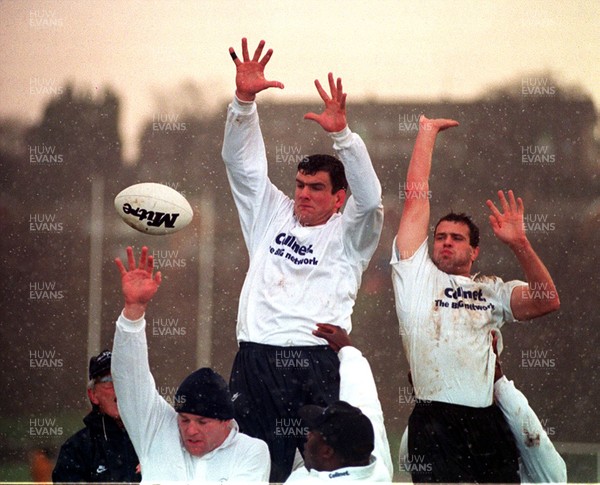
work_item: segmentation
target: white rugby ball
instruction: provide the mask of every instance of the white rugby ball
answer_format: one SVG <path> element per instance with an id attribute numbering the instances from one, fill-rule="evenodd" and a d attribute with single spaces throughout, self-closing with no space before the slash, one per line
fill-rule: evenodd
<path id="1" fill-rule="evenodd" d="M 164 235 L 176 232 L 184 228 L 191 222 L 193 215 L 192 208 L 184 196 L 174 189 L 165 185 L 156 183 L 140 183 L 128 187 L 120 192 L 115 198 L 115 207 L 121 218 L 131 227 L 143 233 L 154 235 Z"/>

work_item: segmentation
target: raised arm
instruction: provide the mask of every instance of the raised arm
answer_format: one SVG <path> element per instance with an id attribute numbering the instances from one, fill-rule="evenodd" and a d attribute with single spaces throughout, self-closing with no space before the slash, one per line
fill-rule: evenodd
<path id="1" fill-rule="evenodd" d="M 123 310 L 117 321 L 113 345 L 111 369 L 115 390 L 119 405 L 120 414 L 142 464 L 152 441 L 151 437 L 167 414 L 176 412 L 159 394 L 149 367 L 144 315 L 148 304 L 155 294 L 161 282 L 161 272 L 153 273 L 153 258 L 146 247 L 142 248 L 139 264 L 135 261 L 132 248 L 127 247 L 127 268 L 118 257 L 115 261 L 121 275 L 122 290 L 125 302 Z"/>
<path id="2" fill-rule="evenodd" d="M 315 121 L 331 136 L 337 157 L 342 161 L 351 196 L 347 200 L 343 215 L 344 239 L 347 247 L 365 267 L 377 247 L 383 224 L 383 212 L 381 186 L 364 143 L 358 134 L 352 132 L 348 126 L 346 115 L 346 93 L 344 92 L 341 78 L 335 79 L 332 73 L 328 73 L 329 95 L 319 81 L 315 79 L 315 85 L 320 96 L 324 103 L 324 109 L 320 114 L 308 113 L 303 118 Z"/>
<path id="3" fill-rule="evenodd" d="M 383 412 L 379 399 L 375 382 L 369 363 L 359 350 L 353 347 L 347 332 L 340 327 L 330 324 L 319 323 L 313 334 L 326 340 L 332 349 L 337 352 L 340 360 L 340 399 L 360 409 L 370 419 L 373 426 L 375 440 L 374 453 L 387 469 L 391 480 L 393 473 L 393 468 L 389 444 L 385 428 Z"/>
<path id="4" fill-rule="evenodd" d="M 524 206 L 521 198 L 515 199 L 513 192 L 508 190 L 508 201 L 503 192 L 499 190 L 498 195 L 503 213 L 502 214 L 490 199 L 486 202 L 491 211 L 490 223 L 496 237 L 510 248 L 517 258 L 525 274 L 528 285 L 515 287 L 511 296 L 511 309 L 516 320 L 526 320 L 538 317 L 556 310 L 560 307 L 560 302 L 555 285 L 547 269 L 532 247 L 525 233 L 524 220 Z"/>
<path id="5" fill-rule="evenodd" d="M 222 156 L 226 166 L 228 178 L 239 215 L 242 229 L 248 249 L 252 252 L 256 241 L 261 239 L 263 228 L 259 223 L 265 219 L 261 215 L 270 212 L 273 206 L 282 197 L 268 179 L 268 166 L 265 147 L 259 123 L 257 108 L 254 100 L 257 93 L 270 87 L 283 88 L 283 84 L 276 81 L 267 81 L 264 76 L 264 70 L 273 53 L 271 49 L 261 58 L 265 41 L 260 42 L 251 60 L 248 53 L 247 41 L 244 37 L 242 41 L 242 61 L 238 58 L 233 48 L 228 49 L 236 67 L 236 95 L 228 108 L 222 151 Z"/>
<path id="6" fill-rule="evenodd" d="M 429 181 L 433 151 L 437 135 L 441 131 L 458 125 L 458 122 L 450 119 L 428 119 L 422 114 L 419 121 L 419 129 L 408 168 L 406 183 L 403 190 L 405 198 L 404 206 L 397 235 L 396 244 L 401 259 L 407 259 L 411 257 L 427 237 L 430 214 L 429 189 Z"/>

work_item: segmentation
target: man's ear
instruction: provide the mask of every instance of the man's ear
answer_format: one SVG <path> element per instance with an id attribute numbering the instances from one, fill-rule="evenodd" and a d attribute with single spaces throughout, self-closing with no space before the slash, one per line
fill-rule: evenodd
<path id="1" fill-rule="evenodd" d="M 95 391 L 92 389 L 87 389 L 87 392 L 89 400 L 93 403 L 92 404 L 98 405 L 99 403 L 98 399 L 96 397 Z"/>
<path id="2" fill-rule="evenodd" d="M 327 460 L 330 460 L 335 454 L 335 450 L 329 444 L 323 443 L 323 445 L 321 451 L 322 457 Z"/>
<path id="3" fill-rule="evenodd" d="M 479 246 L 475 248 L 473 248 L 471 260 L 473 263 L 476 260 L 479 254 Z"/>
<path id="4" fill-rule="evenodd" d="M 345 189 L 339 189 L 335 194 L 336 200 L 335 205 L 336 211 L 339 211 L 344 204 L 346 197 L 347 193 Z"/>

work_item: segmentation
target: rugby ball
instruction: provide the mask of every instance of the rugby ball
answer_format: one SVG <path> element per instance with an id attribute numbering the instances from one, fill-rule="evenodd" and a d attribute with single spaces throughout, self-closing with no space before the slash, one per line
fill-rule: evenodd
<path id="1" fill-rule="evenodd" d="M 116 196 L 114 201 L 116 210 L 125 223 L 140 232 L 152 235 L 164 235 L 174 233 L 184 228 L 191 222 L 193 215 L 192 209 L 186 198 L 173 188 L 162 184 L 154 183 L 140 183 L 127 187 Z"/>

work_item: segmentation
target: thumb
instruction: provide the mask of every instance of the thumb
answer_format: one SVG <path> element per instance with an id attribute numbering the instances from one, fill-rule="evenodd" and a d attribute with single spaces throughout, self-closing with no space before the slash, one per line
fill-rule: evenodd
<path id="1" fill-rule="evenodd" d="M 284 89 L 284 84 L 278 81 L 268 81 L 267 83 L 267 87 L 269 88 L 273 87 L 275 88 Z"/>
<path id="2" fill-rule="evenodd" d="M 304 119 L 308 120 L 312 120 L 318 122 L 320 117 L 321 116 L 315 113 L 311 112 L 304 115 Z"/>

